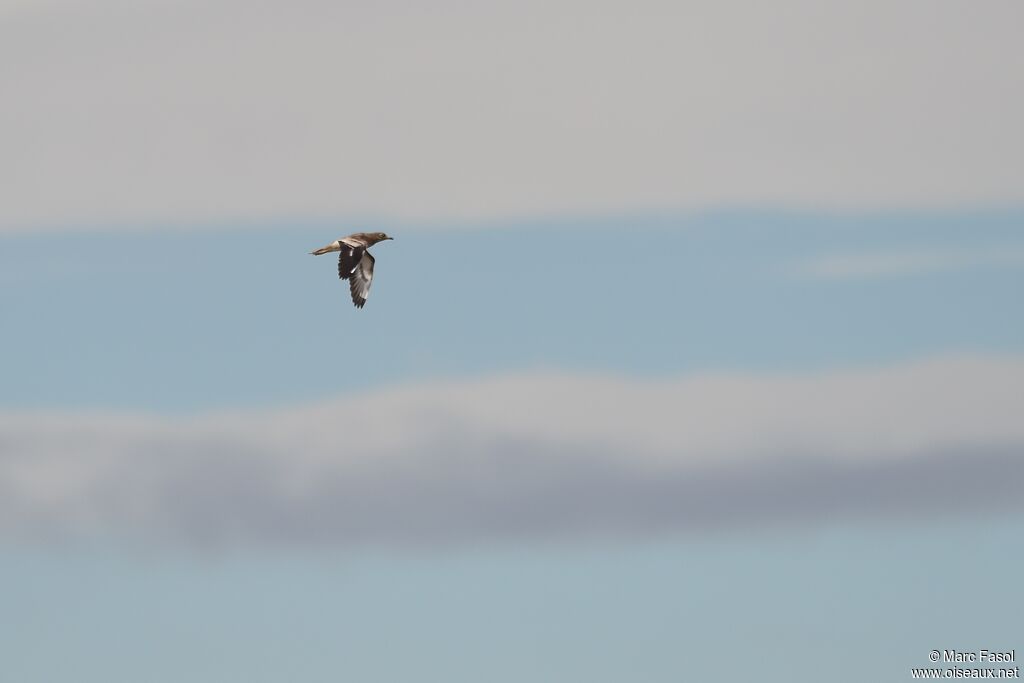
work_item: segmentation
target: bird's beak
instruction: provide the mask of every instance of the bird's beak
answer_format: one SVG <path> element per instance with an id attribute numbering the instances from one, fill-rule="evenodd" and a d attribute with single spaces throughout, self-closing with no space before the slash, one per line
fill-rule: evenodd
<path id="1" fill-rule="evenodd" d="M 340 245 L 336 242 L 331 244 L 315 250 L 309 253 L 312 255 L 320 255 L 340 250 Z"/>
<path id="2" fill-rule="evenodd" d="M 394 238 L 392 237 L 388 237 L 385 239 L 390 240 L 394 240 Z"/>

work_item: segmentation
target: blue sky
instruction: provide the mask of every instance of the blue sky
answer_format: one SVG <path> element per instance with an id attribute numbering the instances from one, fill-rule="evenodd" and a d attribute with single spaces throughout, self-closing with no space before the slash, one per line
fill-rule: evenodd
<path id="1" fill-rule="evenodd" d="M 1019 635 L 1024 415 L 1024 221 L 1020 3 L 910 0 L 831 5 L 804 0 L 737 6 L 707 1 L 457 3 L 175 2 L 20 0 L 0 4 L 0 49 L 5 95 L 0 137 L 0 679 L 52 683 L 282 681 L 822 681 L 906 680 L 934 649 L 1024 651 Z M 307 252 L 354 230 L 385 230 L 396 239 L 376 246 L 376 279 L 366 308 L 354 310 L 332 259 Z"/>
<path id="2" fill-rule="evenodd" d="M 811 680 L 826 675 L 840 681 L 906 678 L 911 667 L 927 666 L 927 652 L 950 642 L 963 649 L 1011 647 L 1019 609 L 1020 522 L 981 519 L 865 527 L 839 524 L 782 533 L 631 543 L 627 548 L 583 545 L 448 550 L 427 555 L 402 553 L 233 555 L 226 557 L 132 556 L 92 548 L 71 554 L 21 550 L 3 553 L 7 591 L 2 632 L 8 649 L 3 668 L 11 678 L 39 680 L 278 680 L 291 676 L 314 682 L 351 678 L 382 680 L 519 681 L 596 680 Z"/>
<path id="3" fill-rule="evenodd" d="M 1024 252 L 1020 211 L 840 215 L 774 211 L 716 212 L 660 218 L 626 216 L 522 223 L 481 229 L 446 230 L 368 222 L 399 236 L 381 247 L 373 306 L 353 316 L 329 258 L 310 257 L 307 251 L 338 236 L 334 225 L 265 225 L 179 232 L 168 230 L 138 234 L 24 235 L 7 238 L 2 258 L 8 358 L 0 405 L 188 411 L 229 406 L 273 406 L 408 380 L 542 369 L 662 376 L 712 369 L 736 371 L 806 370 L 885 364 L 941 353 L 1016 353 L 1024 343 L 1024 325 L 1012 312 L 1023 282 L 1020 261 L 972 260 L 972 254 Z M 816 263 L 832 257 L 879 258 L 933 253 L 940 249 L 960 256 L 933 269 L 826 277 L 812 271 Z"/>

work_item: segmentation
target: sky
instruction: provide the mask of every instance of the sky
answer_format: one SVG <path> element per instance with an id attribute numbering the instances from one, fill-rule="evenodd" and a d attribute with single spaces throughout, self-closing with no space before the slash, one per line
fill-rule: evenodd
<path id="1" fill-rule="evenodd" d="M 1024 323 L 1017 313 L 1024 284 L 1024 225 L 1020 5 L 1012 2 L 718 3 L 321 3 L 20 0 L 0 3 L 0 321 L 0 641 L 0 678 L 49 682 L 298 680 L 451 681 L 904 680 L 936 650 L 1019 650 L 1024 472 Z M 386 230 L 367 307 L 354 310 L 332 259 L 308 252 L 355 230 Z"/>

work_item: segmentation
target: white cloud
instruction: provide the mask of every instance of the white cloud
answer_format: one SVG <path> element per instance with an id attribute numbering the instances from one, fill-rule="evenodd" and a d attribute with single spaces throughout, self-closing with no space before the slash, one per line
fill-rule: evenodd
<path id="1" fill-rule="evenodd" d="M 827 255 L 814 260 L 800 269 L 802 274 L 825 279 L 851 279 L 904 276 L 940 271 L 952 271 L 983 267 L 1024 267 L 1024 248 L 1010 246 L 994 248 L 934 248 L 876 251 Z"/>
<path id="2" fill-rule="evenodd" d="M 1021 3 L 1009 0 L 970 4 L 951 0 L 917 0 L 834 3 L 798 0 L 771 3 L 534 1 L 478 4 L 444 0 L 432 3 L 241 2 L 237 0 L 158 2 L 19 0 L 0 10 L 0 58 L 4 105 L 0 110 L 0 230 L 84 226 L 134 221 L 164 223 L 277 217 L 376 214 L 432 219 L 694 207 L 737 203 L 821 207 L 951 206 L 1022 200 L 1024 92 L 1016 86 L 1024 59 L 1017 29 L 1024 17 Z"/>
<path id="3" fill-rule="evenodd" d="M 618 378 L 538 375 L 391 389 L 367 396 L 272 412 L 169 419 L 120 415 L 0 415 L 0 536 L 37 538 L 52 535 L 92 535 L 215 542 L 332 542 L 416 540 L 551 533 L 607 533 L 815 518 L 830 514 L 880 514 L 1019 504 L 1024 475 L 1024 359 L 951 358 L 881 369 L 800 376 L 706 375 L 659 382 Z"/>

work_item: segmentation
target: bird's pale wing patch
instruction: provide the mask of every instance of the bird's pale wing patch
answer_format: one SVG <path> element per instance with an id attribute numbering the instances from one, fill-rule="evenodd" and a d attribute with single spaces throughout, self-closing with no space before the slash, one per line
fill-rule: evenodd
<path id="1" fill-rule="evenodd" d="M 375 261 L 374 257 L 368 252 L 364 251 L 362 257 L 357 266 L 351 274 L 350 281 L 350 291 L 353 303 L 358 308 L 362 308 L 367 300 L 372 280 Z"/>

